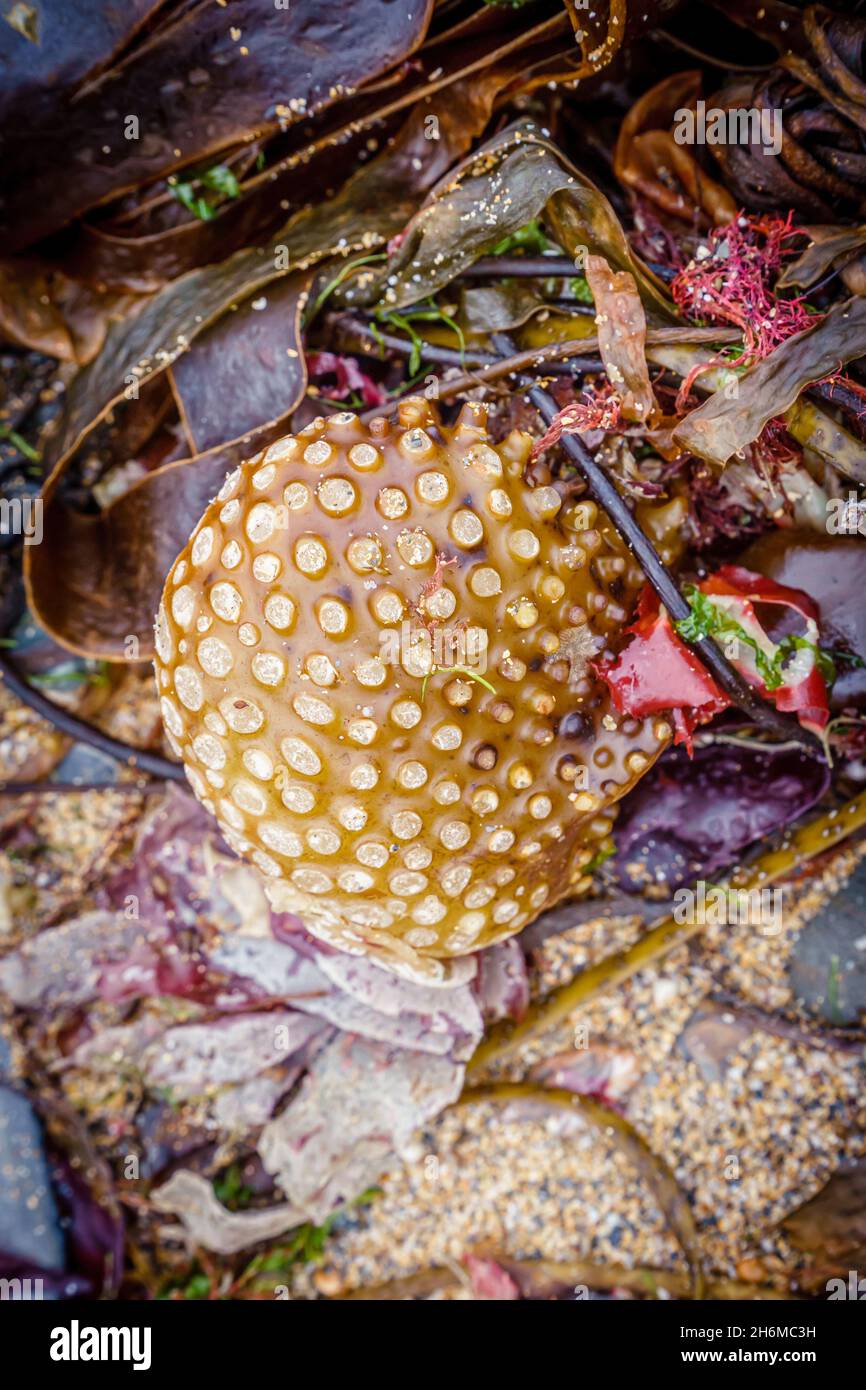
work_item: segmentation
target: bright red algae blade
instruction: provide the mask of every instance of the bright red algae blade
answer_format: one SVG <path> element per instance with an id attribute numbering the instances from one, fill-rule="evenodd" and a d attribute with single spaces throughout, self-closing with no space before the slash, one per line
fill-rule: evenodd
<path id="1" fill-rule="evenodd" d="M 719 688 L 701 662 L 678 636 L 654 591 L 647 585 L 640 597 L 637 622 L 629 629 L 632 639 L 614 661 L 598 663 L 595 669 L 609 687 L 615 706 L 621 714 L 641 717 L 654 713 L 670 712 L 675 726 L 675 743 L 684 743 L 691 752 L 691 735 L 697 725 L 707 722 L 730 705 L 730 700 Z"/>
<path id="2" fill-rule="evenodd" d="M 749 609 L 748 615 L 757 624 L 758 620 L 751 606 L 755 603 L 780 605 L 793 608 L 809 623 L 818 625 L 820 618 L 819 608 L 805 591 L 775 582 L 742 566 L 726 565 L 700 586 L 705 594 L 737 597 L 745 600 L 744 607 Z M 771 693 L 758 684 L 761 695 L 771 699 L 779 711 L 796 714 L 802 726 L 820 731 L 830 719 L 827 686 L 816 663 L 804 679 L 792 684 L 783 684 Z"/>
<path id="3" fill-rule="evenodd" d="M 675 744 L 683 743 L 691 753 L 693 730 L 731 705 L 700 660 L 677 633 L 656 594 L 647 586 L 640 597 L 637 620 L 630 628 L 631 639 L 615 659 L 598 663 L 595 669 L 608 686 L 619 713 L 637 717 L 669 711 L 675 728 Z M 819 611 L 808 595 L 739 566 L 727 565 L 696 587 L 709 597 L 735 598 L 744 636 L 754 631 L 766 638 L 752 606 L 755 602 L 786 605 L 793 608 L 808 622 L 817 625 Z M 800 681 L 768 689 L 754 671 L 734 657 L 733 662 L 752 685 L 781 711 L 795 713 L 804 727 L 821 730 L 829 719 L 827 688 L 816 661 Z"/>
<path id="4" fill-rule="evenodd" d="M 739 382 L 736 396 L 732 397 L 723 389 L 715 392 L 707 401 L 687 415 L 674 431 L 673 438 L 681 447 L 711 463 L 722 466 L 756 439 L 768 422 L 790 408 L 807 386 L 839 371 L 842 365 L 866 352 L 866 300 L 856 298 L 835 306 L 820 322 L 788 339 L 744 375 Z"/>

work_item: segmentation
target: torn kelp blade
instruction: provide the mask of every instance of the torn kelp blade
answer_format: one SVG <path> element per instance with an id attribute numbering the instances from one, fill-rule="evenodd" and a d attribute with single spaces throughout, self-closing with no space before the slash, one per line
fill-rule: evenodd
<path id="1" fill-rule="evenodd" d="M 0 144 L 0 167 L 3 171 L 0 237 L 11 251 L 41 238 L 107 198 L 198 159 L 215 159 L 219 150 L 295 122 L 399 63 L 421 42 L 429 21 L 433 0 L 354 0 L 354 4 L 329 7 L 298 5 L 276 8 L 271 0 L 233 0 L 232 10 L 201 0 L 107 71 L 61 111 L 54 109 L 13 129 Z M 138 136 L 127 137 L 127 112 L 136 118 Z"/>
<path id="2" fill-rule="evenodd" d="M 531 121 L 523 120 L 509 126 L 486 143 L 437 186 L 411 222 L 390 263 L 376 276 L 384 307 L 400 308 L 437 292 L 508 236 L 545 211 L 558 241 L 572 256 L 589 252 L 604 255 L 613 270 L 628 270 L 634 276 L 645 307 L 655 323 L 672 323 L 677 317 L 659 282 L 631 251 L 621 225 L 608 200 L 590 180 L 580 173 Z"/>
<path id="3" fill-rule="evenodd" d="M 144 293 L 160 289 L 168 282 L 200 266 L 222 261 L 243 247 L 259 244 L 286 222 L 286 208 L 300 209 L 325 199 L 333 188 L 335 160 L 345 169 L 357 166 L 371 136 L 364 126 L 359 132 L 340 130 L 333 140 L 303 146 L 300 151 L 241 184 L 239 195 L 220 204 L 211 219 L 190 218 L 160 230 L 133 234 L 134 223 L 121 225 L 93 218 L 77 225 L 73 247 L 63 266 L 78 281 Z"/>
<path id="4" fill-rule="evenodd" d="M 427 189 L 466 148 L 488 118 L 496 87 L 482 80 L 483 96 L 477 96 L 468 82 L 457 84 L 428 108 L 418 108 L 385 151 L 354 174 L 333 198 L 293 216 L 275 235 L 270 246 L 244 249 L 216 265 L 204 267 L 168 284 L 146 303 L 139 314 L 113 326 L 98 357 L 72 380 L 58 427 L 49 444 L 49 463 L 62 463 L 111 407 L 129 396 L 128 385 L 136 380 L 141 384 L 174 363 L 197 337 L 241 300 L 260 292 L 285 273 L 317 264 L 331 255 L 373 250 L 401 229 Z M 430 111 L 439 118 L 439 141 L 427 140 L 424 125 Z"/>
<path id="5" fill-rule="evenodd" d="M 39 0 L 39 4 L 6 6 L 0 28 L 0 121 L 11 137 L 14 128 L 20 136 L 31 121 L 41 124 L 57 119 L 58 106 L 76 87 L 105 69 L 120 50 L 133 39 L 139 28 L 163 6 L 165 0 L 126 0 L 122 6 L 110 0 L 76 0 L 72 6 L 67 0 Z"/>
<path id="6" fill-rule="evenodd" d="M 781 1223 L 782 1231 L 801 1256 L 805 1266 L 800 1282 L 818 1297 L 839 1298 L 839 1292 L 829 1294 L 831 1273 L 841 1276 L 847 1292 L 849 1268 L 855 1268 L 866 1244 L 866 1162 L 862 1161 L 836 1171 L 818 1193 L 786 1216 Z M 858 1287 L 850 1296 L 860 1298 L 859 1274 L 853 1278 Z"/>
<path id="7" fill-rule="evenodd" d="M 724 225 L 737 215 L 738 205 L 721 185 L 707 175 L 691 151 L 677 142 L 672 129 L 677 112 L 693 108 L 701 92 L 701 74 L 698 69 L 669 75 L 642 95 L 633 105 L 622 122 L 614 153 L 614 171 L 621 184 L 656 206 L 663 213 L 689 223 L 701 223 L 702 217 L 717 225 Z"/>
<path id="8" fill-rule="evenodd" d="M 461 291 L 458 321 L 465 334 L 483 334 L 510 330 L 521 326 L 534 315 L 548 309 L 547 301 L 540 281 L 523 281 L 515 279 L 499 279 L 488 284 L 472 286 Z"/>
<path id="9" fill-rule="evenodd" d="M 776 289 L 791 288 L 808 288 L 824 277 L 837 260 L 844 262 L 850 252 L 866 250 L 866 227 L 814 226 L 799 229 L 811 238 L 811 243 L 799 256 L 785 267 L 776 283 Z"/>
<path id="10" fill-rule="evenodd" d="M 813 451 L 845 475 L 859 482 L 866 482 L 866 456 L 862 442 L 805 394 L 801 394 L 784 415 L 786 429 L 800 445 Z M 675 345 L 672 338 L 664 340 L 650 332 L 647 339 L 647 355 L 650 360 L 685 379 L 695 367 L 704 366 L 695 384 L 698 394 L 705 390 L 721 391 L 729 379 L 729 369 L 723 366 L 707 366 L 707 354 L 693 346 Z M 733 337 L 716 337 L 716 346 L 734 341 Z M 711 335 L 715 330 L 692 330 Z"/>
<path id="11" fill-rule="evenodd" d="M 299 380 L 305 372 L 300 326 L 311 271 L 276 281 L 258 296 L 252 296 L 194 340 L 190 349 L 170 369 L 181 417 L 192 448 L 198 452 L 212 449 L 255 431 L 263 420 L 285 421 L 297 404 Z"/>
<path id="12" fill-rule="evenodd" d="M 793 406 L 804 387 L 839 370 L 842 365 L 866 352 L 866 300 L 856 298 L 835 306 L 817 325 L 791 337 L 738 380 L 736 394 L 723 387 L 687 416 L 674 430 L 673 438 L 679 445 L 711 463 L 721 466 L 755 440 L 769 420 L 780 415 Z"/>
<path id="13" fill-rule="evenodd" d="M 819 800 L 830 781 L 827 765 L 797 749 L 737 744 L 733 730 L 730 742 L 698 746 L 690 760 L 681 749 L 671 750 L 622 802 L 614 833 L 617 850 L 615 866 L 620 887 L 632 892 L 663 886 L 671 891 L 700 877 L 709 879 L 734 861 L 747 844 L 757 841 L 798 818 Z"/>
<path id="14" fill-rule="evenodd" d="M 167 465 L 151 474 L 98 516 L 73 509 L 61 491 L 78 446 L 124 397 L 129 383 L 150 381 L 180 357 L 183 351 L 236 303 L 262 292 L 281 276 L 276 249 L 289 266 L 315 264 L 339 250 L 346 255 L 380 246 L 403 227 L 429 184 L 437 179 L 486 123 L 498 84 L 482 76 L 477 82 L 459 83 L 413 114 L 386 152 L 360 169 L 334 198 L 294 217 L 269 250 L 242 250 L 221 265 L 206 267 L 173 282 L 147 302 L 139 315 L 114 326 L 100 355 L 72 380 L 49 461 L 55 466 L 43 493 L 45 545 L 25 547 L 25 576 L 31 607 L 41 623 L 61 644 L 81 654 L 122 661 L 128 636 L 137 636 L 142 658 L 152 653 L 152 622 L 166 573 L 229 470 L 284 431 L 269 422 L 242 443 Z M 438 115 L 440 139 L 432 143 L 425 138 L 425 121 L 431 112 Z M 300 339 L 295 346 L 299 400 L 306 382 Z M 224 383 L 240 412 L 245 386 L 243 379 Z M 286 389 L 279 407 L 288 410 Z M 304 280 L 292 277 L 302 293 Z"/>
<path id="15" fill-rule="evenodd" d="M 82 365 L 94 357 L 102 345 L 110 319 L 124 317 L 137 307 L 137 297 L 125 292 L 103 291 L 74 279 L 44 259 L 17 257 L 0 258 L 0 336 L 4 340 L 31 348 L 62 360 Z"/>
<path id="16" fill-rule="evenodd" d="M 44 628 L 67 648 L 82 655 L 121 662 L 129 650 L 129 637 L 138 639 L 137 656 L 144 660 L 152 652 L 152 625 L 165 573 L 189 536 L 190 528 L 219 488 L 227 472 L 281 431 L 278 426 L 240 443 L 168 465 L 147 476 L 99 514 L 84 513 L 65 503 L 60 493 L 58 474 L 44 491 L 44 544 L 27 547 L 25 582 L 30 606 Z M 303 394 L 304 382 L 299 368 L 298 398 Z"/>
<path id="17" fill-rule="evenodd" d="M 172 278 L 261 239 L 285 221 L 285 207 L 298 208 L 319 201 L 333 185 L 333 168 L 353 169 L 368 155 L 371 125 L 382 149 L 405 108 L 428 98 L 472 73 L 471 91 L 478 105 L 489 99 L 489 91 L 518 86 L 528 44 L 543 48 L 571 43 L 564 14 L 527 28 L 522 12 L 489 7 L 465 22 L 428 40 L 416 64 L 404 66 L 398 76 L 355 93 L 303 125 L 289 151 L 241 181 L 239 195 L 218 207 L 213 218 L 203 221 L 193 217 L 159 231 L 136 230 L 135 218 L 121 226 L 97 220 L 82 223 L 66 266 L 71 274 L 88 282 L 141 290 L 157 288 Z M 438 142 L 428 141 L 425 163 L 439 164 Z M 455 92 L 457 107 L 466 101 L 466 93 Z M 441 107 L 427 107 L 425 114 L 435 114 Z"/>

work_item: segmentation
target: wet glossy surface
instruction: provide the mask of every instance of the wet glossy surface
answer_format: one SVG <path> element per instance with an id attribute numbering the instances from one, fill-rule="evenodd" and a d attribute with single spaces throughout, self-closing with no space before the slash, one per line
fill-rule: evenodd
<path id="1" fill-rule="evenodd" d="M 402 404 L 398 420 L 364 423 L 344 412 L 277 443 L 229 478 L 169 576 L 157 631 L 157 675 L 165 724 L 197 796 L 216 815 L 230 844 L 267 874 L 273 900 L 302 914 L 311 931 L 349 950 L 374 952 L 432 977 L 441 972 L 434 959 L 467 953 L 518 931 L 545 908 L 588 885 L 585 867 L 611 831 L 611 804 L 633 785 L 670 737 L 664 719 L 630 720 L 617 716 L 590 665 L 626 623 L 642 575 L 591 502 L 564 503 L 555 488 L 528 489 L 521 478 L 532 440 L 516 431 L 495 449 L 487 442 L 483 408 L 467 404 L 454 428 L 441 427 L 431 403 L 419 398 Z M 677 526 L 677 503 L 641 517 L 662 543 Z"/>

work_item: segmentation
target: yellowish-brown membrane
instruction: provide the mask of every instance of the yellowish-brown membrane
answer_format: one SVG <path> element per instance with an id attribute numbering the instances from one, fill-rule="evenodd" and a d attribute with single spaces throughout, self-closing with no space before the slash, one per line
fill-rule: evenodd
<path id="1" fill-rule="evenodd" d="M 342 412 L 279 441 L 231 474 L 168 576 L 156 627 L 156 673 L 165 727 L 198 799 L 216 817 L 229 844 L 263 872 L 274 907 L 298 913 L 315 936 L 429 981 L 446 978 L 447 961 L 512 935 L 557 900 L 588 888 L 587 865 L 611 833 L 613 803 L 637 781 L 670 738 L 666 720 L 622 718 L 590 667 L 626 624 L 643 575 L 592 502 L 565 501 L 553 487 L 529 488 L 522 479 L 532 438 L 516 431 L 496 447 L 489 442 L 483 405 L 466 405 L 453 428 L 444 427 L 429 400 L 403 401 L 396 423 Z M 683 518 L 681 502 L 639 508 L 641 521 L 667 560 Z"/>

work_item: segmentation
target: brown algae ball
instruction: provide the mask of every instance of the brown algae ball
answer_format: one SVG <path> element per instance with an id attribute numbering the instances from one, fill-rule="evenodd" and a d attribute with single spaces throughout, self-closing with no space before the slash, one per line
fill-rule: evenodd
<path id="1" fill-rule="evenodd" d="M 369 954 L 407 974 L 434 981 L 445 977 L 446 961 L 512 935 L 556 901 L 589 885 L 584 869 L 610 833 L 612 807 L 664 747 L 653 721 L 620 720 L 591 664 L 620 631 L 638 579 L 609 523 L 590 502 L 568 507 L 554 487 L 529 488 L 522 478 L 532 439 L 516 431 L 494 448 L 488 437 L 484 406 L 467 404 L 452 428 L 443 426 L 432 403 L 416 397 L 401 403 L 396 422 L 337 413 L 275 443 L 230 474 L 168 576 L 156 624 L 156 676 L 166 733 L 200 802 L 216 817 L 229 845 L 261 870 L 274 907 L 300 914 L 311 933 L 346 951 Z"/>

